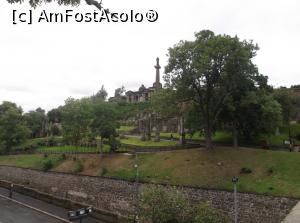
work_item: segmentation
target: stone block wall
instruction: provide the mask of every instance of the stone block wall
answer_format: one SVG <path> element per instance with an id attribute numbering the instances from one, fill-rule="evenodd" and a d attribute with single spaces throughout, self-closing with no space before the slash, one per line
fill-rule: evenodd
<path id="1" fill-rule="evenodd" d="M 35 170 L 4 166 L 0 166 L 0 180 L 10 181 L 17 184 L 21 184 L 27 187 L 33 188 L 39 191 L 63 198 L 65 198 L 88 205 L 91 205 L 99 209 L 109 211 L 124 216 L 128 215 L 134 211 L 136 188 L 134 183 L 125 181 L 98 177 L 93 177 L 51 172 L 44 172 Z M 280 223 L 297 202 L 297 200 L 283 197 L 275 197 L 243 193 L 238 193 L 239 215 L 239 223 Z M 207 190 L 199 188 L 187 187 L 179 187 L 183 194 L 190 199 L 192 203 L 197 204 L 203 201 L 209 201 L 215 207 L 223 210 L 232 216 L 233 210 L 233 193 L 225 191 L 213 190 Z M 142 185 L 147 187 L 147 184 Z"/>

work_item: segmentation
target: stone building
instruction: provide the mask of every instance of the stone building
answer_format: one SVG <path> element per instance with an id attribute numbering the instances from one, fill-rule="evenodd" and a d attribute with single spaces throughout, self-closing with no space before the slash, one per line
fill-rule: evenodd
<path id="1" fill-rule="evenodd" d="M 162 84 L 160 82 L 160 70 L 161 66 L 159 64 L 159 58 L 156 59 L 156 64 L 154 67 L 156 70 L 156 77 L 155 82 L 154 82 L 152 87 L 149 87 L 147 88 L 142 84 L 138 91 L 127 91 L 126 94 L 126 100 L 128 103 L 143 102 L 150 100 L 151 96 L 151 94 L 157 90 L 161 89 L 162 88 Z"/>
<path id="2" fill-rule="evenodd" d="M 127 124 L 132 124 L 136 126 L 137 126 L 137 133 L 141 133 L 145 131 L 145 123 L 147 123 L 147 127 L 150 131 L 148 132 L 153 132 L 158 127 L 159 131 L 166 132 L 177 132 L 178 130 L 178 118 L 176 117 L 163 120 L 164 119 L 160 119 L 158 125 L 155 125 L 154 121 L 150 118 L 149 119 L 149 120 L 142 115 L 144 114 L 138 114 L 134 117 L 131 117 L 131 118 L 127 120 Z M 159 63 L 159 58 L 156 58 L 156 64 L 154 67 L 156 71 L 156 76 L 155 81 L 152 86 L 147 88 L 142 84 L 138 91 L 127 91 L 126 94 L 126 101 L 129 103 L 145 102 L 150 100 L 151 96 L 154 92 L 159 90 L 162 89 L 162 85 L 160 81 L 160 71 L 161 67 Z"/>

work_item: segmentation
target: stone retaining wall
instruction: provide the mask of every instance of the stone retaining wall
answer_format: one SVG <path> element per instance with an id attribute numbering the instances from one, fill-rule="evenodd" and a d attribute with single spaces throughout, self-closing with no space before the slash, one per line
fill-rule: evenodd
<path id="1" fill-rule="evenodd" d="M 43 172 L 35 170 L 4 166 L 0 166 L 0 180 L 4 180 L 23 185 L 54 196 L 68 199 L 88 205 L 91 205 L 99 209 L 108 211 L 125 216 L 130 214 L 134 209 L 136 188 L 134 183 L 125 181 L 98 177 L 81 176 L 77 175 L 49 172 Z M 239 213 L 239 223 L 277 223 L 281 222 L 291 209 L 297 202 L 297 200 L 283 197 L 274 197 L 243 193 L 238 193 Z M 210 201 L 215 207 L 223 210 L 231 215 L 233 210 L 233 195 L 231 192 L 214 190 L 207 190 L 198 188 L 186 187 L 180 187 L 180 189 L 192 202 L 196 204 L 202 201 Z M 142 185 L 147 187 L 147 184 Z"/>

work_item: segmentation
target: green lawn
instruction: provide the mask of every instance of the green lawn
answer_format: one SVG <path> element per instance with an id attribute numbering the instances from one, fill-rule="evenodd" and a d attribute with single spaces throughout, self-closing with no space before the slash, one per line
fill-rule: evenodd
<path id="1" fill-rule="evenodd" d="M 64 153 L 78 152 L 89 153 L 100 152 L 98 151 L 100 150 L 95 147 L 85 147 L 79 146 L 81 147 L 69 146 L 55 146 L 53 147 L 41 147 L 37 149 L 38 152 L 45 153 L 57 152 Z M 110 149 L 108 145 L 103 145 L 102 152 L 109 152 Z"/>
<path id="2" fill-rule="evenodd" d="M 278 135 L 272 134 L 274 135 L 266 135 L 264 134 L 258 137 L 251 142 L 246 144 L 251 144 L 261 145 L 261 141 L 262 139 L 266 139 L 269 145 L 280 146 L 284 144 L 284 141 L 289 139 L 289 131 L 287 127 L 284 127 L 280 128 L 280 134 Z M 214 142 L 222 142 L 229 143 L 233 141 L 232 139 L 232 135 L 230 132 L 222 131 L 217 131 L 213 136 L 212 138 Z M 294 124 L 292 125 L 291 126 L 291 132 L 292 136 L 295 136 L 300 134 L 300 124 Z M 198 133 L 196 133 L 192 136 L 188 134 L 186 136 L 187 139 L 201 140 L 204 140 L 204 136 Z M 160 133 L 161 136 L 164 137 L 170 138 L 172 134 L 174 138 L 179 138 L 179 134 L 177 133 Z"/>
<path id="3" fill-rule="evenodd" d="M 212 136 L 213 141 L 218 142 L 225 142 L 232 141 L 232 134 L 224 131 L 218 131 Z M 205 139 L 203 135 L 202 135 L 198 132 L 191 136 L 190 134 L 186 134 L 186 138 L 189 139 L 199 140 L 203 140 Z M 179 138 L 179 134 L 178 133 L 160 133 L 161 136 L 164 137 L 170 138 L 172 134 L 174 139 L 175 138 L 177 139 Z"/>
<path id="4" fill-rule="evenodd" d="M 135 130 L 135 126 L 120 126 L 120 128 L 116 130 L 119 132 L 129 132 L 133 130 L 134 128 Z"/>
<path id="5" fill-rule="evenodd" d="M 231 180 L 233 176 L 239 176 L 240 180 L 238 187 L 240 191 L 251 192 L 274 195 L 289 196 L 300 198 L 300 153 L 295 153 L 249 149 L 241 149 L 237 150 L 229 148 L 219 148 L 212 151 L 208 151 L 204 149 L 184 151 L 175 151 L 166 153 L 146 154 L 139 154 L 139 160 L 140 164 L 139 169 L 140 180 L 143 181 L 157 183 L 176 184 L 221 189 L 231 190 L 233 186 Z M 131 167 L 134 160 L 127 168 L 117 169 L 110 169 L 105 176 L 110 176 L 125 179 L 134 179 L 134 171 Z M 241 168 L 251 168 L 252 174 L 240 174 Z M 217 165 L 220 161 L 221 165 Z"/>
<path id="6" fill-rule="evenodd" d="M 148 141 L 142 141 L 138 138 L 132 137 L 127 138 L 129 139 L 120 139 L 121 143 L 133 145 L 137 146 L 141 146 L 141 147 L 145 146 L 149 146 L 153 147 L 158 146 L 173 146 L 177 144 L 179 142 L 173 141 L 165 141 L 161 140 L 160 142 Z"/>
<path id="7" fill-rule="evenodd" d="M 240 179 L 238 186 L 239 191 L 285 196 L 300 198 L 300 153 L 292 153 L 279 151 L 275 151 L 240 148 L 242 149 L 222 148 L 217 148 L 211 151 L 204 149 L 197 149 L 148 154 L 138 154 L 140 181 L 146 182 L 186 185 L 207 188 L 223 189 L 232 190 L 232 184 L 231 180 L 233 176 L 238 176 Z M 119 155 L 102 157 L 95 155 L 78 155 L 84 167 L 83 174 L 87 174 L 95 176 L 103 176 L 134 180 L 135 176 L 134 164 L 135 162 L 134 156 Z M 17 155 L 15 156 L 0 156 L 0 165 L 11 165 L 21 167 L 28 167 L 41 169 L 41 163 L 44 159 L 54 159 L 55 166 L 55 170 L 67 172 L 73 172 L 73 166 L 69 166 L 73 156 L 69 155 L 66 161 L 61 161 L 60 155 L 52 155 L 46 158 L 41 155 Z M 253 172 L 249 174 L 240 174 L 241 168 L 250 168 Z"/>
<path id="8" fill-rule="evenodd" d="M 63 162 L 62 157 L 61 155 L 49 155 L 49 156 L 45 158 L 43 155 L 39 154 L 36 154 L 32 155 L 16 155 L 4 156 L 0 156 L 0 165 L 4 165 L 20 167 L 25 168 L 32 168 L 41 170 L 42 169 L 43 161 L 51 159 L 49 160 L 51 160 L 54 167 L 55 167 L 62 163 Z"/>

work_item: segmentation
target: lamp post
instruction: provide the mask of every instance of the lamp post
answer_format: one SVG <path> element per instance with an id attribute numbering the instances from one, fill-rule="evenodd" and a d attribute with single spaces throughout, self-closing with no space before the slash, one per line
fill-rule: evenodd
<path id="1" fill-rule="evenodd" d="M 239 178 L 238 177 L 234 177 L 233 176 L 232 181 L 234 185 L 234 222 L 237 223 L 238 221 L 238 212 L 237 208 L 238 210 L 237 205 L 237 184 L 239 180 Z"/>
<path id="2" fill-rule="evenodd" d="M 136 172 L 135 183 L 136 189 L 135 187 L 136 193 L 136 211 L 134 221 L 136 223 L 140 222 L 139 221 L 138 215 L 139 211 L 139 179 L 138 162 L 138 156 L 136 151 L 135 154 L 135 163 L 134 167 Z"/>
<path id="3" fill-rule="evenodd" d="M 12 183 L 10 186 L 9 194 L 9 198 L 13 199 L 12 198 L 13 189 L 14 185 Z"/>

